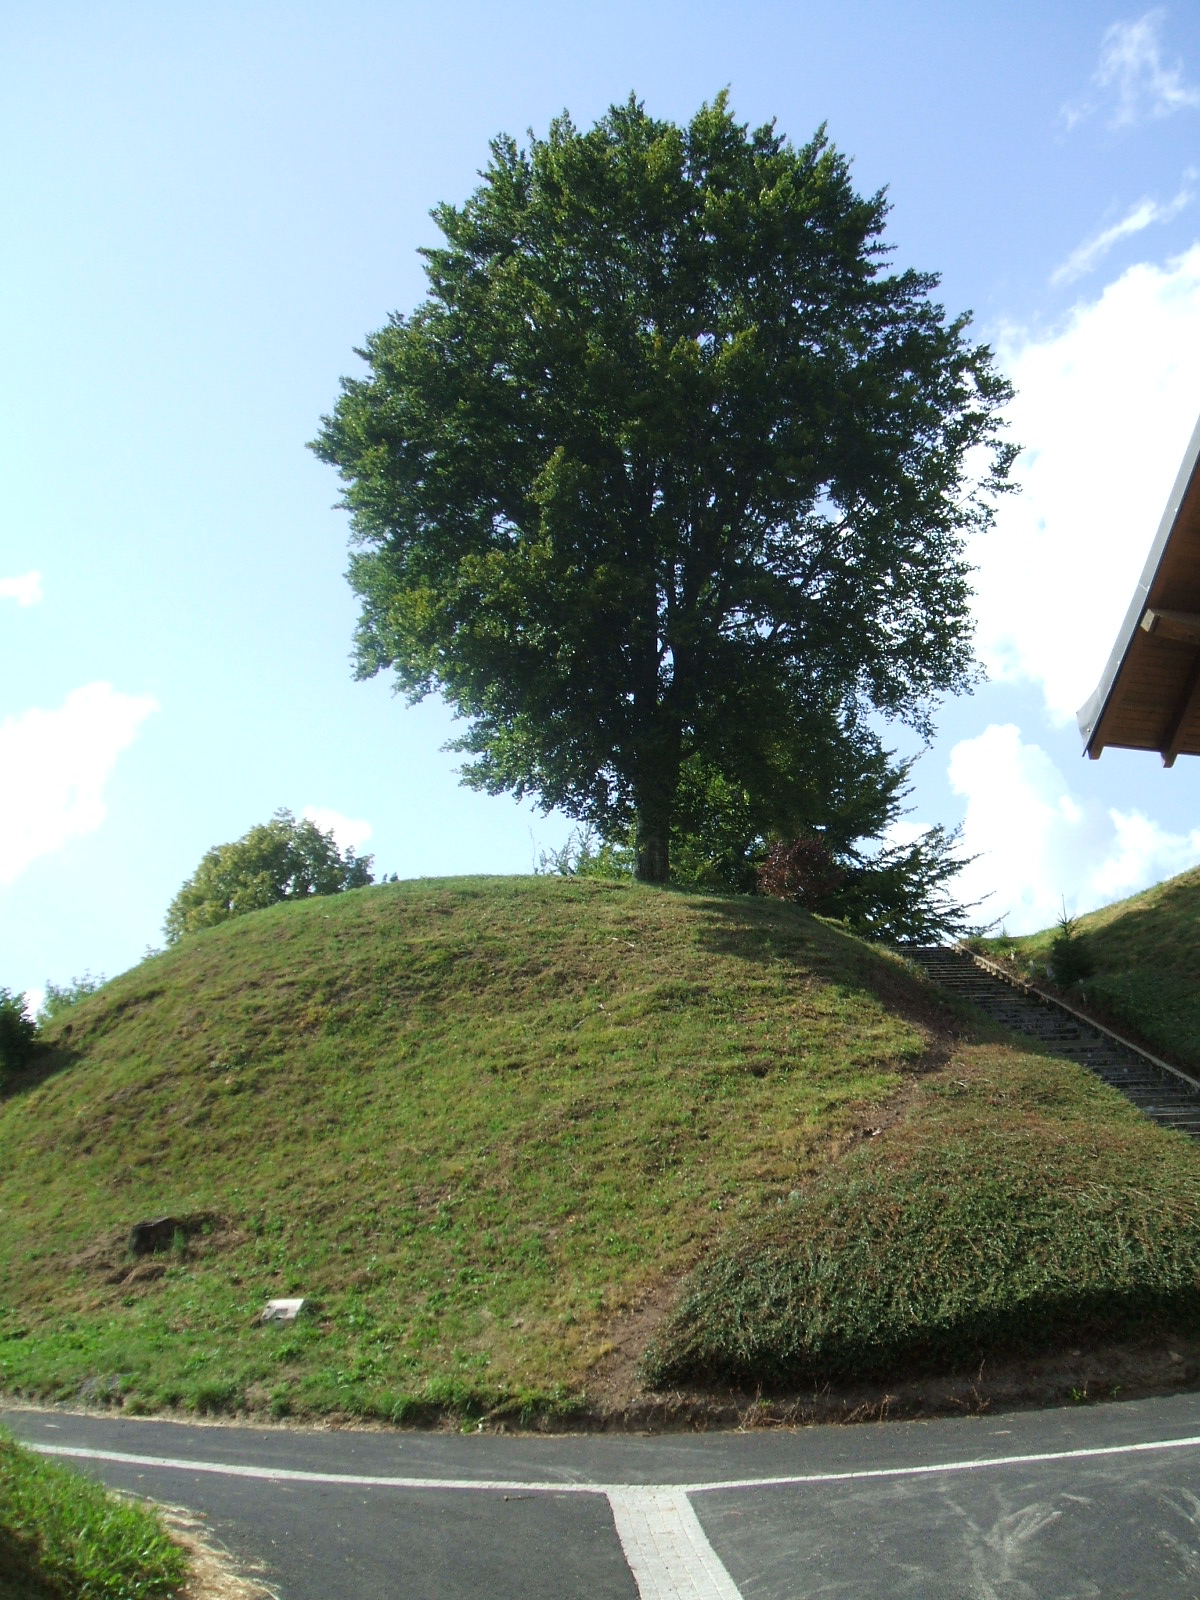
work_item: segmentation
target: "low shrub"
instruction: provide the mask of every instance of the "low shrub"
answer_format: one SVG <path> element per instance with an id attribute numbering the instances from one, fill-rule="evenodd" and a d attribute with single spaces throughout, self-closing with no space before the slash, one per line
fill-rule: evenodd
<path id="1" fill-rule="evenodd" d="M 104 974 L 95 975 L 87 970 L 82 976 L 73 978 L 69 984 L 57 985 L 48 981 L 40 1013 L 42 1020 L 51 1020 L 72 1007 L 81 1000 L 97 992 L 107 980 Z"/>
<path id="2" fill-rule="evenodd" d="M 1196 1326 L 1200 1313 L 1200 1164 L 1190 1140 L 1154 1127 L 1078 1067 L 1029 1054 L 1016 1072 L 956 1064 L 954 1075 L 927 1080 L 917 1096 L 922 1114 L 904 1130 L 833 1163 L 756 1223 L 737 1232 L 697 1266 L 643 1361 L 643 1376 L 654 1387 L 731 1382 L 789 1387 L 849 1378 L 893 1378 L 911 1370 L 949 1370 L 989 1358 L 1099 1340 L 1148 1338 Z"/>
<path id="3" fill-rule="evenodd" d="M 1051 945 L 1050 954 L 1053 979 L 1061 988 L 1068 988 L 1090 977 L 1094 970 L 1094 962 L 1090 948 L 1085 938 L 1080 934 L 1077 920 L 1067 914 L 1065 907 L 1057 925 L 1058 931 Z"/>
<path id="4" fill-rule="evenodd" d="M 23 996 L 0 987 L 0 1076 L 19 1070 L 26 1066 L 35 1048 L 37 1037 L 37 1026 L 27 1015 Z"/>
<path id="5" fill-rule="evenodd" d="M 789 841 L 776 841 L 770 846 L 765 859 L 757 869 L 757 885 L 760 894 L 787 900 L 813 911 L 826 910 L 831 897 L 846 879 L 845 870 L 836 863 L 827 843 L 812 835 L 801 835 Z"/>

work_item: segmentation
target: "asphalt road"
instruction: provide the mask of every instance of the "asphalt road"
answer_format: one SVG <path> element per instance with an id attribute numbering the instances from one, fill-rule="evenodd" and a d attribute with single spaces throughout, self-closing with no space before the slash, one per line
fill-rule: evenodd
<path id="1" fill-rule="evenodd" d="M 757 1433 L 643 1437 L 507 1437 L 207 1426 L 48 1411 L 8 1410 L 2 1420 L 25 1441 L 60 1453 L 106 1482 L 199 1512 L 238 1558 L 259 1562 L 282 1600 L 683 1600 L 806 1600 L 810 1597 L 1002 1600 L 1200 1599 L 1200 1396 L 1190 1394 L 1134 1402 L 993 1417 Z"/>

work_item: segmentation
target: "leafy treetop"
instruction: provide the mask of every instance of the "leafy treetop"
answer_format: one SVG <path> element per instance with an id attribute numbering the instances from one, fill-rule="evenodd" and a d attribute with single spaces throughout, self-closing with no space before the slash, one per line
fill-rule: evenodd
<path id="1" fill-rule="evenodd" d="M 283 901 L 340 892 L 372 883 L 372 856 L 357 857 L 352 847 L 340 853 L 332 832 L 324 832 L 308 819 L 297 822 L 290 810 L 281 807 L 268 823 L 254 827 L 239 840 L 210 848 L 173 900 L 165 918 L 164 933 L 171 944 L 184 934 L 215 925 L 229 918 Z"/>
<path id="2" fill-rule="evenodd" d="M 856 194 L 846 161 L 821 131 L 797 149 L 768 125 L 753 131 L 734 121 L 723 94 L 682 126 L 654 119 L 632 98 L 580 133 L 565 114 L 525 150 L 501 136 L 473 196 L 433 211 L 445 243 L 424 252 L 429 298 L 366 339 L 367 376 L 348 380 L 312 448 L 341 471 L 355 539 L 349 578 L 363 601 L 356 645 L 360 677 L 389 668 L 414 700 L 436 688 L 467 721 L 465 781 L 493 792 L 531 793 L 615 838 L 634 825 L 639 877 L 665 880 L 683 812 L 744 794 L 763 836 L 840 829 L 843 839 L 879 832 L 900 782 L 866 717 L 874 710 L 927 731 L 931 698 L 971 680 L 965 534 L 988 524 L 1014 452 L 1000 437 L 999 411 L 1011 393 L 985 348 L 931 298 L 935 276 L 886 268 L 885 194 Z"/>

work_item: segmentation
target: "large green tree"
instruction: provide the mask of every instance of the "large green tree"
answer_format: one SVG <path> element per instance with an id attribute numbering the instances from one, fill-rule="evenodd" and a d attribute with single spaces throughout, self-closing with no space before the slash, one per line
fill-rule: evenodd
<path id="1" fill-rule="evenodd" d="M 634 823 L 639 877 L 665 881 L 682 801 L 731 789 L 747 797 L 760 832 L 880 826 L 897 789 L 869 715 L 873 710 L 926 731 L 933 696 L 966 686 L 971 670 L 964 535 L 987 523 L 1012 459 L 997 416 L 1010 391 L 984 348 L 932 298 L 935 276 L 888 269 L 885 195 L 860 196 L 824 130 L 797 149 L 773 130 L 738 125 L 721 95 L 683 127 L 654 119 L 632 98 L 582 133 L 564 116 L 526 150 L 499 137 L 479 187 L 464 205 L 434 210 L 445 244 L 424 252 L 429 298 L 367 338 L 368 375 L 347 381 L 313 448 L 341 471 L 355 540 L 349 576 L 362 601 L 356 669 L 364 677 L 388 668 L 414 700 L 436 688 L 467 721 L 465 780 L 493 792 L 532 793 L 612 836 Z"/>

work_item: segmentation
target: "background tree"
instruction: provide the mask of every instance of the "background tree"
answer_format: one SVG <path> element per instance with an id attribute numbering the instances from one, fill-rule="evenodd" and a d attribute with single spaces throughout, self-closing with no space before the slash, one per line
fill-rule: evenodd
<path id="1" fill-rule="evenodd" d="M 58 985 L 47 979 L 43 1000 L 38 1015 L 39 1023 L 57 1018 L 85 998 L 97 992 L 107 981 L 106 975 L 86 971 L 82 976 L 73 978 L 68 984 Z"/>
<path id="2" fill-rule="evenodd" d="M 932 944 L 984 933 L 989 928 L 972 922 L 971 913 L 978 910 L 980 902 L 964 904 L 951 892 L 951 879 L 975 858 L 959 855 L 960 832 L 936 826 L 908 842 L 881 845 L 872 851 L 850 848 L 835 854 L 823 839 L 807 833 L 789 841 L 775 841 L 765 851 L 756 871 L 758 892 L 791 901 L 813 911 L 836 917 L 862 937 L 902 944 Z"/>
<path id="3" fill-rule="evenodd" d="M 0 1079 L 8 1072 L 15 1072 L 27 1065 L 34 1052 L 37 1041 L 36 1023 L 26 1013 L 24 995 L 0 987 Z"/>
<path id="4" fill-rule="evenodd" d="M 681 803 L 711 805 L 724 792 L 748 796 L 756 832 L 781 836 L 850 825 L 837 809 L 848 804 L 868 833 L 896 790 L 886 753 L 866 717 L 874 710 L 928 732 L 932 696 L 967 686 L 971 670 L 964 535 L 990 522 L 992 493 L 1004 487 L 1013 451 L 999 439 L 998 411 L 1010 394 L 985 348 L 931 299 L 935 276 L 885 270 L 885 195 L 857 195 L 845 160 L 820 132 L 803 148 L 734 122 L 723 95 L 683 127 L 652 119 L 633 98 L 583 134 L 564 115 L 526 151 L 499 137 L 480 186 L 464 205 L 434 210 L 445 244 L 424 252 L 430 298 L 366 340 L 367 377 L 347 381 L 313 448 L 341 471 L 354 534 L 350 578 L 363 603 L 356 641 L 359 677 L 390 669 L 413 700 L 436 688 L 467 721 L 465 781 L 492 792 L 531 793 L 613 838 L 634 826 L 638 876 L 665 881 Z"/>
<path id="5" fill-rule="evenodd" d="M 336 893 L 372 883 L 372 856 L 357 857 L 352 848 L 340 853 L 332 832 L 324 832 L 309 820 L 297 821 L 285 807 L 276 812 L 270 822 L 255 827 L 239 840 L 211 848 L 171 903 L 164 924 L 165 937 L 171 944 L 185 934 L 282 901 Z"/>
<path id="6" fill-rule="evenodd" d="M 906 765 L 890 768 L 886 813 L 881 824 L 864 827 L 860 809 L 846 803 L 841 815 L 842 826 L 788 838 L 765 838 L 755 829 L 753 799 L 744 791 L 735 791 L 719 776 L 705 783 L 685 768 L 680 784 L 678 845 L 673 857 L 673 876 L 691 886 L 765 895 L 784 899 L 839 921 L 862 937 L 894 943 L 932 944 L 984 934 L 997 925 L 972 921 L 982 902 L 965 903 L 953 892 L 952 879 L 975 858 L 960 855 L 961 831 L 935 826 L 904 842 L 878 842 L 904 814 Z M 636 859 L 627 842 L 599 840 L 593 829 L 575 830 L 562 849 L 542 853 L 538 870 L 566 875 L 605 878 L 633 877 Z"/>

